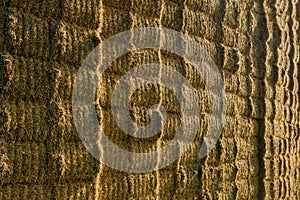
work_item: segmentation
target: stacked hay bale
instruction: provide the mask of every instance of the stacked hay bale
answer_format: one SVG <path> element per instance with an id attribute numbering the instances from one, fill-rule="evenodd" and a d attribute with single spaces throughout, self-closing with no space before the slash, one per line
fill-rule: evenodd
<path id="1" fill-rule="evenodd" d="M 300 5 L 299 1 L 278 0 L 274 1 L 249 0 L 245 1 L 205 0 L 160 0 L 92 0 L 80 1 L 62 0 L 42 1 L 4 0 L 0 9 L 0 182 L 0 199 L 203 199 L 279 199 L 284 198 L 295 199 L 300 198 L 300 191 L 299 82 L 299 11 Z M 178 101 L 170 90 L 160 85 L 150 84 L 135 92 L 131 99 L 131 113 L 134 120 L 141 125 L 149 123 L 149 116 L 146 111 L 153 105 L 158 103 L 165 107 L 168 115 L 166 123 L 159 134 L 149 139 L 138 139 L 130 137 L 117 127 L 111 114 L 110 99 L 114 87 L 121 76 L 134 67 L 148 63 L 161 63 L 174 68 L 181 73 L 196 90 L 200 101 L 201 126 L 192 148 L 170 166 L 154 172 L 139 174 L 134 174 L 117 171 L 102 164 L 92 157 L 79 138 L 73 122 L 72 111 L 72 92 L 74 80 L 82 62 L 92 49 L 102 41 L 117 33 L 139 27 L 151 26 L 171 28 L 189 35 L 201 43 L 217 65 L 224 79 L 227 102 L 226 119 L 222 134 L 215 147 L 205 159 L 199 159 L 197 155 L 201 141 L 207 130 L 211 104 L 208 91 L 203 81 L 185 59 L 177 55 L 157 49 L 144 49 L 131 52 L 117 59 L 107 70 L 98 88 L 95 101 L 100 123 L 108 137 L 120 147 L 137 152 L 148 152 L 167 144 L 177 132 L 181 116 Z"/>

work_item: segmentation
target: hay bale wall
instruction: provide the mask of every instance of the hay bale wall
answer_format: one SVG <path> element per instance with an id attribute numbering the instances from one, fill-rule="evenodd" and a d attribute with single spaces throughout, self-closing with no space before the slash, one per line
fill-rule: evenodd
<path id="1" fill-rule="evenodd" d="M 1 0 L 0 5 L 0 163 L 0 199 L 285 199 L 300 199 L 300 106 L 300 74 L 299 70 L 300 60 L 300 2 L 296 0 L 247 0 L 243 1 L 223 0 L 83 0 L 76 1 L 66 0 Z M 203 83 L 182 57 L 159 50 L 144 50 L 131 52 L 115 61 L 109 68 L 98 90 L 96 107 L 102 114 L 102 124 L 108 136 L 121 147 L 140 152 L 152 150 L 172 139 L 180 121 L 180 114 L 178 104 L 168 89 L 155 85 L 150 85 L 143 88 L 132 97 L 133 114 L 139 123 L 147 123 L 150 119 L 144 112 L 153 104 L 160 102 L 167 108 L 168 116 L 167 124 L 162 131 L 162 137 L 157 137 L 150 140 L 134 140 L 126 135 L 115 125 L 110 112 L 109 98 L 116 82 L 124 73 L 135 66 L 151 62 L 159 62 L 175 68 L 197 89 L 201 102 L 201 113 L 203 118 L 197 139 L 192 148 L 173 164 L 159 171 L 143 174 L 131 174 L 115 170 L 101 164 L 91 156 L 78 137 L 72 118 L 71 102 L 73 83 L 80 65 L 91 50 L 102 41 L 119 32 L 135 28 L 148 26 L 165 27 L 184 32 L 199 41 L 216 63 L 224 78 L 227 102 L 226 119 L 225 127 L 215 148 L 203 160 L 197 157 L 201 136 L 206 133 L 209 114 L 209 104 L 208 94 Z"/>

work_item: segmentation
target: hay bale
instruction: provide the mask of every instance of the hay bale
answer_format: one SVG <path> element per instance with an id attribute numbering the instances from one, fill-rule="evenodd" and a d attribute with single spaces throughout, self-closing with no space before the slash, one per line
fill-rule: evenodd
<path id="1" fill-rule="evenodd" d="M 145 0 L 104 0 L 100 1 L 92 0 L 83 1 L 59 0 L 47 1 L 3 0 L 0 9 L 0 191 L 0 199 L 200 199 L 300 199 L 300 186 L 299 155 L 300 150 L 299 127 L 299 20 L 299 1 L 270 1 L 248 0 L 244 2 L 216 0 L 167 0 L 163 1 Z M 192 37 L 199 42 L 216 64 L 224 80 L 227 103 L 225 124 L 221 136 L 212 151 L 203 159 L 198 158 L 198 151 L 209 124 L 212 104 L 205 82 L 188 60 L 177 55 L 157 49 L 142 49 L 130 52 L 114 61 L 105 72 L 98 86 L 94 101 L 99 121 L 109 139 L 120 147 L 134 152 L 149 152 L 168 144 L 177 132 L 181 119 L 180 104 L 174 94 L 167 88 L 158 84 L 149 84 L 134 92 L 130 99 L 130 112 L 132 119 L 140 125 L 147 125 L 150 121 L 148 109 L 159 102 L 167 111 L 166 123 L 155 136 L 145 139 L 131 137 L 118 127 L 112 116 L 110 102 L 115 86 L 124 74 L 135 67 L 152 62 L 164 64 L 175 69 L 183 75 L 196 91 L 195 94 L 199 100 L 200 127 L 191 148 L 176 161 L 165 168 L 144 174 L 134 174 L 118 171 L 98 162 L 88 151 L 80 140 L 73 122 L 72 109 L 72 91 L 77 72 L 82 62 L 92 49 L 102 41 L 120 32 L 135 28 L 150 26 L 174 29 Z M 120 162 L 128 162 L 127 158 L 120 158 Z"/>

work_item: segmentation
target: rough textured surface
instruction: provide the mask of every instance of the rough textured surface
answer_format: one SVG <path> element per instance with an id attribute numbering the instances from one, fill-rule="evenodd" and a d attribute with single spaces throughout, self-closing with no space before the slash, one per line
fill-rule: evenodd
<path id="1" fill-rule="evenodd" d="M 296 0 L 160 0 L 80 0 L 76 1 L 66 0 L 1 0 L 0 8 L 0 199 L 300 199 L 300 105 L 300 71 L 300 2 Z M 186 33 L 199 41 L 211 56 L 222 73 L 225 84 L 227 103 L 226 122 L 222 135 L 213 151 L 202 160 L 197 158 L 197 152 L 201 138 L 206 131 L 210 105 L 205 85 L 183 58 L 160 50 L 144 50 L 132 52 L 116 60 L 107 71 L 103 81 L 99 87 L 95 105 L 102 116 L 101 123 L 109 137 L 120 146 L 138 152 L 151 150 L 165 144 L 174 136 L 180 120 L 180 114 L 176 100 L 169 90 L 157 85 L 149 85 L 136 92 L 132 99 L 132 117 L 141 124 L 149 122 L 149 118 L 145 111 L 152 105 L 159 102 L 168 109 L 168 122 L 161 135 L 149 140 L 136 140 L 127 136 L 114 124 L 110 111 L 109 99 L 116 81 L 128 70 L 143 63 L 156 62 L 163 63 L 177 69 L 200 92 L 202 120 L 198 136 L 193 147 L 178 160 L 168 167 L 155 172 L 143 174 L 130 174 L 114 170 L 101 164 L 93 158 L 82 144 L 73 125 L 71 109 L 72 84 L 82 61 L 97 44 L 116 33 L 137 27 L 167 27 Z"/>

